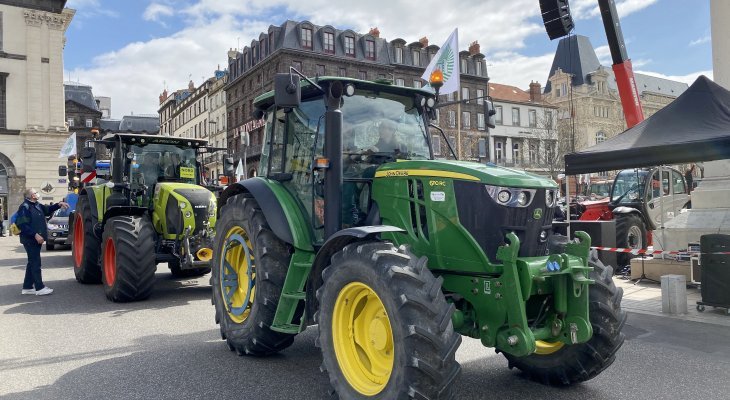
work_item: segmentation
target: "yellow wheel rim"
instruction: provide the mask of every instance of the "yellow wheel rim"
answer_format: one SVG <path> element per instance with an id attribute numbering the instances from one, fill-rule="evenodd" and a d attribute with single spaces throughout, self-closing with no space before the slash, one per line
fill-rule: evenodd
<path id="1" fill-rule="evenodd" d="M 540 340 L 536 340 L 536 349 L 535 354 L 542 355 L 547 355 L 552 354 L 556 352 L 564 347 L 564 343 L 560 342 L 549 342 Z"/>
<path id="2" fill-rule="evenodd" d="M 220 286 L 222 298 L 228 315 L 234 323 L 243 323 L 249 316 L 255 297 L 255 265 L 252 245 L 245 230 L 241 227 L 235 226 L 226 233 L 221 262 L 219 266 Z"/>
<path id="3" fill-rule="evenodd" d="M 353 389 L 365 396 L 372 396 L 381 392 L 388 383 L 394 365 L 394 342 L 391 326 L 388 315 L 382 302 L 376 293 L 366 284 L 359 282 L 352 282 L 345 286 L 339 293 L 334 306 L 332 325 L 332 332 L 335 354 L 341 370 L 346 379 Z"/>

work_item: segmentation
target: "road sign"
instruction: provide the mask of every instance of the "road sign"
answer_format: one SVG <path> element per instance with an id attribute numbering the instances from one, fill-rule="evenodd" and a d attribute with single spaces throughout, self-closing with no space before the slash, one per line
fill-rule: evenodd
<path id="1" fill-rule="evenodd" d="M 83 183 L 88 183 L 97 176 L 95 171 L 91 171 L 89 172 L 84 172 L 81 174 L 80 181 Z"/>

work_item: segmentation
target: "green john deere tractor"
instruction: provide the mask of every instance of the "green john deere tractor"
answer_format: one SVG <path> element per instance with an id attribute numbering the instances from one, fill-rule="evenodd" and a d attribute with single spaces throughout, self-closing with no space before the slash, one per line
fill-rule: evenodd
<path id="1" fill-rule="evenodd" d="M 554 181 L 515 170 L 470 162 L 434 160 L 429 123 L 435 115 L 436 97 L 430 91 L 339 77 L 323 77 L 302 82 L 297 71 L 275 77 L 275 90 L 255 99 L 256 114 L 267 122 L 258 176 L 228 187 L 221 195 L 211 279 L 216 320 L 230 350 L 261 357 L 286 349 L 303 329 L 317 323 L 324 364 L 331 384 L 341 399 L 453 398 L 452 385 L 460 369 L 454 355 L 464 334 L 505 355 L 510 368 L 517 367 L 531 378 L 547 384 L 566 385 L 591 379 L 610 365 L 624 340 L 621 330 L 626 318 L 620 307 L 622 291 L 614 286 L 610 272 L 590 250 L 590 236 L 577 231 L 578 242 L 552 235 L 551 225 L 557 190 Z"/>
<path id="2" fill-rule="evenodd" d="M 111 181 L 83 188 L 80 192 L 72 227 L 74 274 L 80 283 L 103 283 L 106 295 L 111 301 L 120 302 L 140 300 L 149 297 L 153 288 L 157 262 L 167 262 L 173 276 L 186 277 L 200 276 L 210 271 L 211 245 L 216 220 L 217 200 L 211 191 L 201 185 L 201 173 L 197 158 L 198 154 L 219 150 L 207 146 L 207 140 L 135 134 L 109 134 L 99 141 L 112 150 Z M 95 153 L 92 147 L 83 148 L 83 165 L 95 166 Z"/>

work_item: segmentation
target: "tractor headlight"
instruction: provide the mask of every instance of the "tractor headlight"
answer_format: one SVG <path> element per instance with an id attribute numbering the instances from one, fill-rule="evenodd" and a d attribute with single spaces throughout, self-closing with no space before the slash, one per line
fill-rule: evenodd
<path id="1" fill-rule="evenodd" d="M 529 195 L 526 191 L 522 191 L 518 193 L 517 198 L 517 202 L 520 206 L 524 206 L 523 207 L 527 205 L 529 201 Z"/>
<path id="2" fill-rule="evenodd" d="M 186 211 L 185 214 L 185 218 L 189 218 L 193 215 L 192 214 L 190 211 Z"/>
<path id="3" fill-rule="evenodd" d="M 183 202 L 180 202 L 179 205 L 180 209 L 185 209 L 187 207 L 187 203 Z"/>
<path id="4" fill-rule="evenodd" d="M 545 197 L 546 206 L 549 207 L 549 208 L 554 206 L 555 205 L 554 203 L 555 199 L 554 192 L 551 190 L 546 190 Z"/>
<path id="5" fill-rule="evenodd" d="M 501 205 L 511 207 L 526 207 L 530 205 L 534 197 L 536 190 L 532 189 L 514 188 L 485 185 L 487 192 L 491 198 Z"/>

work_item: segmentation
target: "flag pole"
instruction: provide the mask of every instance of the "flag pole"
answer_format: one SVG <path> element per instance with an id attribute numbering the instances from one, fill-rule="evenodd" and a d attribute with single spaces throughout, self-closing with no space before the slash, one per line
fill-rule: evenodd
<path id="1" fill-rule="evenodd" d="M 457 90 L 457 156 L 460 161 L 461 159 L 461 152 L 462 154 L 461 145 L 461 129 L 460 131 L 461 123 L 461 103 L 460 90 Z"/>

